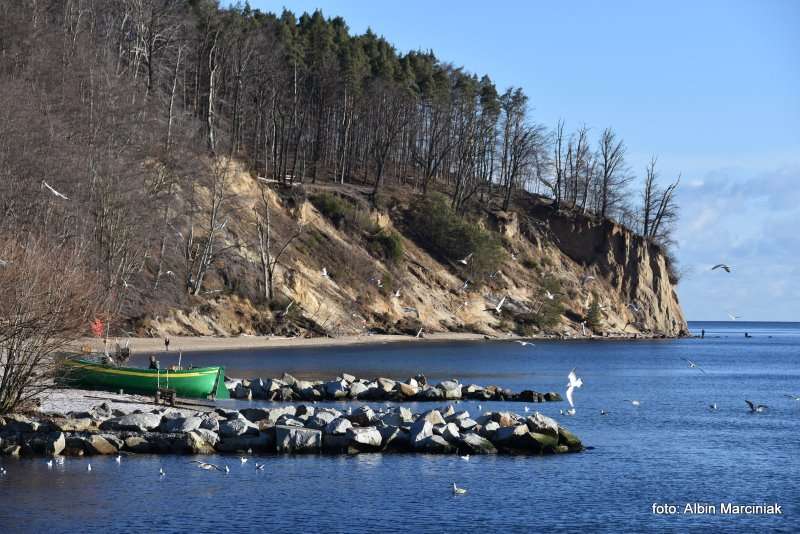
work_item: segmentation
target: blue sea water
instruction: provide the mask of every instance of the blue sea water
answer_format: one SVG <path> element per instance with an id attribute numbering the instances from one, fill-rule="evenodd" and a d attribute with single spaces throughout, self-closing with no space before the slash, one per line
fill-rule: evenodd
<path id="1" fill-rule="evenodd" d="M 242 465 L 236 457 L 220 456 L 210 460 L 231 466 L 230 475 L 200 471 L 184 457 L 129 456 L 118 466 L 112 458 L 67 459 L 64 465 L 50 470 L 42 459 L 0 460 L 9 473 L 0 479 L 0 532 L 182 532 L 186 531 L 459 532 L 470 530 L 492 532 L 570 531 L 627 532 L 663 531 L 800 532 L 800 403 L 783 395 L 800 393 L 800 323 L 732 323 L 689 323 L 693 334 L 705 329 L 705 338 L 649 341 L 592 341 L 538 342 L 531 349 L 512 342 L 420 343 L 350 347 L 184 354 L 184 364 L 224 363 L 230 376 L 276 376 L 287 370 L 301 377 L 329 377 L 346 370 L 359 376 L 406 377 L 423 371 L 432 380 L 455 377 L 469 383 L 502 385 L 516 390 L 563 391 L 568 371 L 575 366 L 585 385 L 575 393 L 577 416 L 560 417 L 561 402 L 529 406 L 554 417 L 577 434 L 590 449 L 584 453 L 549 457 L 473 457 L 467 462 L 456 457 L 401 454 L 342 456 L 264 456 L 265 471 L 254 471 L 255 458 Z M 714 504 L 720 513 L 720 502 L 781 504 L 783 515 L 653 514 L 654 503 L 677 505 L 678 512 L 692 502 Z M 482 402 L 482 410 L 523 410 L 523 404 Z M 750 414 L 745 398 L 770 406 L 766 413 Z M 465 496 L 452 496 L 452 482 L 469 490 Z M 696 361 L 705 372 L 689 368 L 682 357 Z M 459 407 L 477 412 L 476 402 L 462 402 Z M 708 410 L 709 403 L 717 403 L 719 411 Z M 625 400 L 640 400 L 638 408 Z M 160 466 L 168 475 L 158 477 Z"/>

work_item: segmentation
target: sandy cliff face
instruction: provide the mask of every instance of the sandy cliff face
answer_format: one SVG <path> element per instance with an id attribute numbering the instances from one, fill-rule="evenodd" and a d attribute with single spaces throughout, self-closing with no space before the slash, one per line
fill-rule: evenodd
<path id="1" fill-rule="evenodd" d="M 680 335 L 688 329 L 670 279 L 664 254 L 621 226 L 580 216 L 553 213 L 543 201 L 533 198 L 516 213 L 495 211 L 483 214 L 482 224 L 501 235 L 506 256 L 497 273 L 481 285 L 463 285 L 469 274 L 454 258 L 447 262 L 438 261 L 403 233 L 402 213 L 409 206 L 398 202 L 389 210 L 367 214 L 378 226 L 401 236 L 404 252 L 402 260 L 390 264 L 375 254 L 362 237 L 335 225 L 306 200 L 293 195 L 291 201 L 274 192 L 270 194 L 276 244 L 297 220 L 303 223 L 303 235 L 289 246 L 276 269 L 275 288 L 283 305 L 270 308 L 262 298 L 256 250 L 244 236 L 255 226 L 245 208 L 243 217 L 230 226 L 228 239 L 238 244 L 226 258 L 217 262 L 207 278 L 208 296 L 162 315 L 136 318 L 135 325 L 141 335 L 255 335 L 259 334 L 340 335 L 370 332 L 405 333 L 444 331 L 468 331 L 500 336 L 512 333 L 523 335 Z M 241 204 L 254 206 L 257 189 L 254 179 L 242 172 L 234 185 Z M 547 305 L 559 301 L 563 312 L 545 327 L 531 320 Z M 588 322 L 590 305 L 596 299 L 600 317 Z M 362 192 L 354 188 L 347 193 L 353 201 L 363 203 Z M 551 302 L 544 287 L 559 289 Z M 493 308 L 505 297 L 500 314 Z M 293 302 L 288 314 L 283 313 L 288 302 Z M 322 276 L 323 266 L 330 275 Z"/>

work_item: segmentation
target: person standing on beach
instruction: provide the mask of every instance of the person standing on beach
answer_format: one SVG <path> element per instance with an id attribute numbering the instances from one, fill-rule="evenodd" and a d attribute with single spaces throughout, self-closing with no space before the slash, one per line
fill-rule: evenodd
<path id="1" fill-rule="evenodd" d="M 164 338 L 164 343 L 166 351 L 168 352 L 169 350 L 170 339 L 167 337 Z"/>
<path id="2" fill-rule="evenodd" d="M 701 339 L 704 338 L 705 334 L 705 330 L 703 329 L 701 329 Z"/>

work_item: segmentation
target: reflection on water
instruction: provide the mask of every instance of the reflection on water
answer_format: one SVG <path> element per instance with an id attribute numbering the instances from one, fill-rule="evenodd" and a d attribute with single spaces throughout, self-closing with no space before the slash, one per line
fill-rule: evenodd
<path id="1" fill-rule="evenodd" d="M 275 376 L 287 370 L 301 377 L 330 376 L 347 370 L 360 376 L 404 377 L 421 372 L 434 379 L 450 377 L 513 388 L 563 391 L 568 371 L 576 366 L 586 385 L 576 392 L 577 416 L 558 417 L 562 402 L 531 406 L 557 418 L 594 449 L 583 454 L 550 457 L 472 457 L 468 463 L 458 458 L 403 454 L 346 456 L 261 456 L 265 471 L 254 471 L 254 460 L 242 465 L 235 456 L 217 456 L 210 461 L 230 465 L 229 476 L 196 469 L 186 457 L 131 456 L 118 465 L 112 458 L 68 459 L 63 466 L 48 469 L 44 459 L 0 459 L 9 474 L 0 479 L 0 531 L 7 532 L 243 531 L 381 532 L 403 530 L 450 532 L 464 529 L 511 532 L 567 530 L 630 532 L 661 530 L 799 531 L 800 527 L 800 461 L 797 435 L 800 431 L 800 403 L 782 396 L 800 392 L 800 325 L 747 325 L 753 339 L 727 333 L 712 324 L 705 331 L 719 331 L 719 338 L 668 341 L 539 343 L 531 350 L 514 343 L 424 344 L 333 349 L 294 349 L 257 353 L 191 354 L 194 365 L 223 362 L 234 376 Z M 688 502 L 781 502 L 783 517 L 652 516 L 651 504 Z M 754 415 L 747 412 L 745 397 L 770 406 L 766 413 Z M 523 410 L 519 403 L 481 403 L 484 409 Z M 697 361 L 708 374 L 689 369 L 682 357 Z M 468 489 L 467 496 L 452 497 L 452 482 Z M 477 402 L 462 402 L 458 407 L 476 412 Z M 720 406 L 717 413 L 706 409 L 714 401 Z M 640 399 L 638 409 L 624 399 Z M 157 476 L 160 466 L 168 473 L 162 480 Z"/>

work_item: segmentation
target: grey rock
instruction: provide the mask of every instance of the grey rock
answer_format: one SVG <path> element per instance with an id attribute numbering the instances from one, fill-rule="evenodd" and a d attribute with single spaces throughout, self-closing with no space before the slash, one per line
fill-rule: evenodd
<path id="1" fill-rule="evenodd" d="M 410 442 L 413 448 L 417 448 L 418 444 L 429 437 L 433 436 L 433 426 L 431 422 L 422 417 L 420 417 L 412 424 L 409 433 Z"/>
<path id="2" fill-rule="evenodd" d="M 159 431 L 169 433 L 187 433 L 199 429 L 203 421 L 201 417 L 191 416 L 190 417 L 168 418 L 167 417 L 163 418 L 159 427 Z"/>
<path id="3" fill-rule="evenodd" d="M 460 384 L 456 381 L 448 380 L 449 381 L 444 381 L 439 384 L 438 388 L 444 392 L 444 398 L 449 399 L 462 399 L 462 388 Z"/>
<path id="4" fill-rule="evenodd" d="M 343 381 L 333 381 L 325 383 L 324 387 L 327 398 L 339 399 L 347 397 L 349 392 L 347 383 Z"/>
<path id="5" fill-rule="evenodd" d="M 163 416 L 158 414 L 142 413 L 131 414 L 106 420 L 100 426 L 100 430 L 121 431 L 133 431 L 144 432 L 153 430 L 159 427 Z"/>
<path id="6" fill-rule="evenodd" d="M 223 438 L 233 437 L 245 435 L 258 435 L 259 431 L 258 427 L 243 418 L 238 419 L 226 420 L 221 422 L 219 426 L 219 435 Z"/>
<path id="7" fill-rule="evenodd" d="M 232 453 L 237 452 L 244 452 L 251 450 L 254 452 L 269 452 L 274 451 L 275 447 L 274 433 L 263 432 L 256 436 L 246 435 L 223 438 L 216 443 L 215 448 L 218 452 Z"/>
<path id="8" fill-rule="evenodd" d="M 456 448 L 445 440 L 442 436 L 436 435 L 431 435 L 419 441 L 417 441 L 414 445 L 416 451 L 434 454 L 447 454 L 456 452 Z"/>
<path id="9" fill-rule="evenodd" d="M 526 419 L 527 426 L 531 432 L 550 435 L 557 439 L 559 437 L 558 424 L 555 420 L 536 411 L 534 414 Z"/>
<path id="10" fill-rule="evenodd" d="M 343 435 L 347 433 L 352 427 L 351 420 L 341 417 L 332 421 L 325 426 L 325 434 L 336 435 Z"/>
<path id="11" fill-rule="evenodd" d="M 349 446 L 350 453 L 354 450 L 361 452 L 379 451 L 382 444 L 382 436 L 379 430 L 374 427 L 365 427 L 363 428 L 352 428 L 348 430 L 347 435 L 350 441 Z"/>
<path id="12" fill-rule="evenodd" d="M 359 426 L 368 426 L 376 420 L 376 416 L 373 410 L 369 406 L 363 405 L 356 409 L 353 414 L 348 416 L 348 419 L 353 423 Z"/>
<path id="13" fill-rule="evenodd" d="M 258 408 L 244 408 L 239 411 L 241 415 L 245 417 L 249 421 L 253 423 L 260 421 L 269 417 L 269 410 Z"/>
<path id="14" fill-rule="evenodd" d="M 350 374 L 344 373 L 342 375 L 342 379 L 348 383 L 352 383 L 356 382 L 356 377 Z"/>
<path id="15" fill-rule="evenodd" d="M 354 382 L 350 384 L 349 395 L 352 398 L 358 398 L 363 395 L 368 391 L 368 387 L 364 383 L 360 382 Z"/>
<path id="16" fill-rule="evenodd" d="M 460 439 L 460 432 L 458 427 L 453 423 L 448 423 L 445 427 L 441 434 L 448 442 L 453 443 L 457 443 Z"/>
<path id="17" fill-rule="evenodd" d="M 455 423 L 461 431 L 467 431 L 472 429 L 476 427 L 477 422 L 472 419 L 468 418 L 461 419 L 457 419 Z"/>
<path id="18" fill-rule="evenodd" d="M 460 450 L 469 454 L 493 454 L 497 453 L 497 449 L 489 440 L 474 433 L 467 433 L 462 435 L 459 445 Z"/>
<path id="19" fill-rule="evenodd" d="M 217 433 L 207 429 L 200 428 L 194 431 L 194 433 L 198 434 L 203 440 L 214 448 L 221 439 Z"/>
<path id="20" fill-rule="evenodd" d="M 436 387 L 428 387 L 423 389 L 420 395 L 424 398 L 430 400 L 440 399 L 444 398 L 444 392 Z"/>
<path id="21" fill-rule="evenodd" d="M 199 428 L 209 430 L 215 433 L 219 431 L 219 420 L 215 417 L 208 416 L 208 417 L 203 418 Z"/>
<path id="22" fill-rule="evenodd" d="M 395 381 L 387 378 L 378 378 L 377 381 L 378 387 L 384 391 L 385 393 L 389 393 L 393 391 L 395 387 L 396 383 Z"/>
<path id="23" fill-rule="evenodd" d="M 320 451 L 322 447 L 322 432 L 317 430 L 284 426 L 275 426 L 276 444 L 276 451 L 283 453 L 311 453 Z"/>

